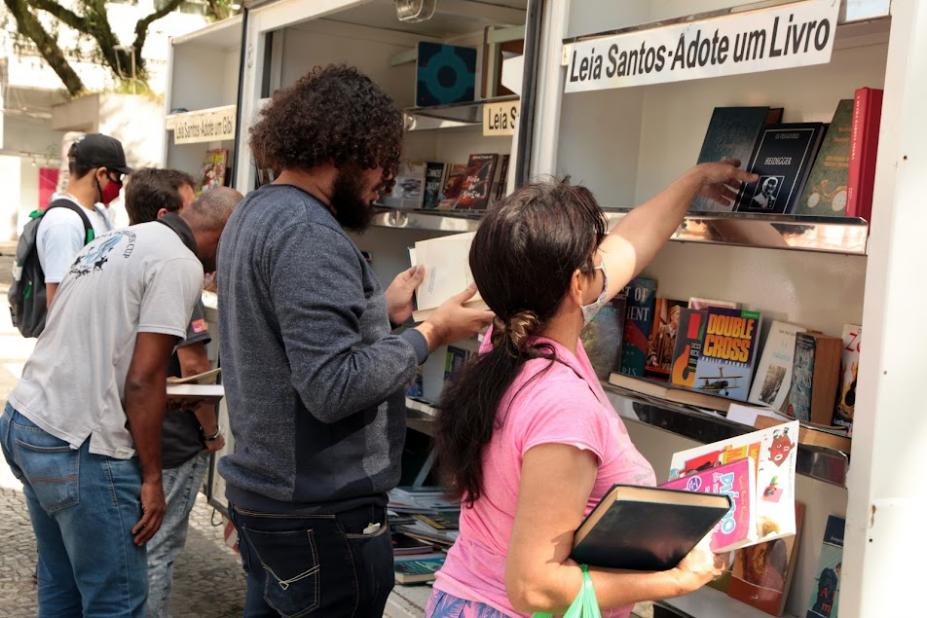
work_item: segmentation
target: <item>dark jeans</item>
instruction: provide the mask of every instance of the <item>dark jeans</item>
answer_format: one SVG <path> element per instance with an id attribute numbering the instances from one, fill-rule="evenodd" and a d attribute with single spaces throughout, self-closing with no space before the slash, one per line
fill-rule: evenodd
<path id="1" fill-rule="evenodd" d="M 382 616 L 387 599 L 394 584 L 392 544 L 384 508 L 369 506 L 341 513 L 304 516 L 251 512 L 231 505 L 230 515 L 238 531 L 243 566 L 247 575 L 247 591 L 244 616 L 250 618 L 311 616 L 373 618 Z M 374 532 L 363 533 L 369 526 L 378 522 L 381 526 Z"/>

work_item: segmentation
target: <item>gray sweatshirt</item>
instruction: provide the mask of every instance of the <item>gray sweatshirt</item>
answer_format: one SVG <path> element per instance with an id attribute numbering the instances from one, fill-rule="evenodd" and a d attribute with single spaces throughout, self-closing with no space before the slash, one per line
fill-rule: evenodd
<path id="1" fill-rule="evenodd" d="M 385 493 L 398 482 L 405 431 L 405 386 L 427 354 L 427 344 L 419 331 L 409 330 L 398 336 L 392 335 L 384 296 L 373 270 L 327 208 L 307 193 L 288 185 L 269 185 L 249 194 L 229 221 L 221 239 L 218 264 L 221 363 L 235 450 L 219 461 L 219 472 L 227 480 L 227 496 L 234 506 L 255 511 L 277 513 L 334 513 L 367 504 L 385 504 Z"/>

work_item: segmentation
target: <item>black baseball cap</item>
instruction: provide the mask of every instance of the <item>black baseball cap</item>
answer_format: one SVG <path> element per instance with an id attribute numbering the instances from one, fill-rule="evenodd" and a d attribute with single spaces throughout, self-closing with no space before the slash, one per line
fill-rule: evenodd
<path id="1" fill-rule="evenodd" d="M 69 156 L 74 158 L 77 163 L 92 167 L 104 167 L 112 171 L 127 175 L 132 171 L 127 165 L 125 154 L 121 142 L 113 137 L 97 133 L 86 135 L 74 143 L 70 149 Z"/>

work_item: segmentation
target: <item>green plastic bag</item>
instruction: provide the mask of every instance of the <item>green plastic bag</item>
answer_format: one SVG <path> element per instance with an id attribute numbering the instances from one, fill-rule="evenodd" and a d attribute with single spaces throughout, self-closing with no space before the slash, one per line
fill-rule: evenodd
<path id="1" fill-rule="evenodd" d="M 601 614 L 592 581 L 588 571 L 588 565 L 581 565 L 583 576 L 583 581 L 582 586 L 578 594 L 570 606 L 564 614 L 562 618 L 601 618 Z M 550 613 L 542 612 L 538 612 L 533 614 L 532 618 L 553 618 Z"/>

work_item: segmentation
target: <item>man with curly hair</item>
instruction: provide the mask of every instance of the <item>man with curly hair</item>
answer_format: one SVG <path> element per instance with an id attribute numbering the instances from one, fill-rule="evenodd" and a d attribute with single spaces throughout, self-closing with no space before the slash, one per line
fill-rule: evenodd
<path id="1" fill-rule="evenodd" d="M 346 230 L 361 231 L 371 222 L 373 203 L 392 180 L 398 164 L 402 134 L 402 117 L 390 98 L 368 78 L 349 66 L 329 66 L 313 70 L 291 87 L 278 91 L 251 132 L 251 147 L 258 166 L 275 170 L 276 180 L 249 195 L 229 222 L 221 243 L 218 278 L 223 373 L 235 451 L 220 462 L 248 580 L 245 616 L 381 616 L 393 582 L 392 548 L 385 513 L 388 491 L 398 483 L 405 430 L 404 390 L 429 352 L 447 342 L 469 336 L 491 321 L 491 313 L 462 306 L 476 291 L 466 290 L 437 309 L 429 320 L 397 335 L 390 328 L 411 318 L 412 294 L 424 275 L 420 268 L 402 272 L 385 291 Z"/>

